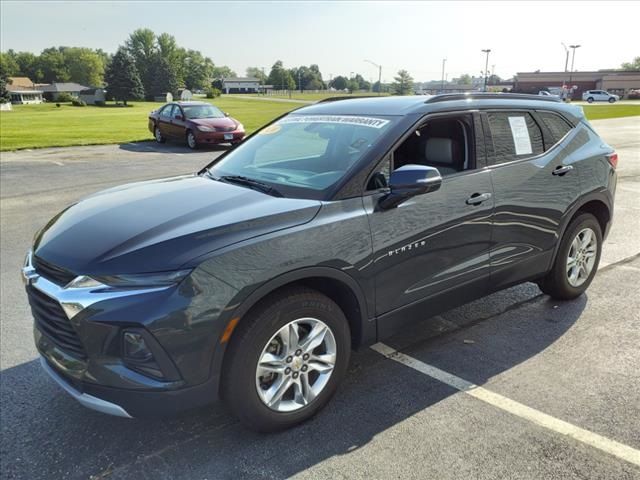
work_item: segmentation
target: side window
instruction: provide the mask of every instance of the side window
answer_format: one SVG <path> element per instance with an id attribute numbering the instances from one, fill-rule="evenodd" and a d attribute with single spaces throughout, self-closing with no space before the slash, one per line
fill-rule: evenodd
<path id="1" fill-rule="evenodd" d="M 547 150 L 560 141 L 568 132 L 572 130 L 572 125 L 559 115 L 548 112 L 537 112 L 537 114 L 547 127 L 553 138 L 553 144 L 547 146 L 546 150 Z"/>
<path id="2" fill-rule="evenodd" d="M 173 105 L 167 105 L 162 109 L 160 113 L 160 117 L 167 119 L 171 118 L 171 114 L 172 110 L 174 107 Z"/>
<path id="3" fill-rule="evenodd" d="M 389 180 L 392 169 L 392 155 L 390 154 L 385 157 L 385 159 L 378 167 L 369 179 L 366 190 L 371 191 L 387 188 L 389 184 Z"/>
<path id="4" fill-rule="evenodd" d="M 181 108 L 177 106 L 174 106 L 171 116 L 171 118 L 175 119 L 178 116 L 183 116 Z"/>
<path id="5" fill-rule="evenodd" d="M 526 112 L 488 112 L 487 117 L 494 148 L 494 153 L 489 163 L 499 164 L 535 156 L 544 152 L 544 144 L 541 130 L 531 115 Z"/>

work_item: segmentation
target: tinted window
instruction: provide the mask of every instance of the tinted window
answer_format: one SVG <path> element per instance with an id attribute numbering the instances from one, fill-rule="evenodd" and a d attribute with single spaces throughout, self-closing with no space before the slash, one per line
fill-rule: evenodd
<path id="1" fill-rule="evenodd" d="M 553 144 L 558 142 L 572 129 L 571 125 L 559 115 L 547 112 L 538 112 L 539 117 L 540 117 L 552 135 L 553 139 Z M 547 149 L 548 150 L 552 145 L 549 145 Z"/>
<path id="2" fill-rule="evenodd" d="M 535 156 L 544 152 L 544 147 L 541 129 L 530 114 L 525 112 L 489 112 L 487 116 L 494 148 L 494 154 L 490 162 L 496 164 L 503 163 Z"/>

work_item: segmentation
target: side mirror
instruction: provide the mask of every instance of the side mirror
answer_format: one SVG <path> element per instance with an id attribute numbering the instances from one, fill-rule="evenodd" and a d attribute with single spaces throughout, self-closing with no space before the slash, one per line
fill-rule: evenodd
<path id="1" fill-rule="evenodd" d="M 176 120 L 177 120 L 181 121 L 185 119 L 184 118 L 182 115 L 177 115 L 173 118 Z"/>
<path id="2" fill-rule="evenodd" d="M 409 164 L 401 167 L 392 172 L 389 180 L 390 193 L 380 200 L 379 205 L 382 209 L 388 209 L 396 207 L 408 199 L 415 196 L 435 191 L 439 189 L 442 182 L 442 178 L 437 168 L 421 165 Z"/>
<path id="3" fill-rule="evenodd" d="M 229 113 L 228 112 L 224 112 L 224 116 L 227 117 L 229 117 Z"/>

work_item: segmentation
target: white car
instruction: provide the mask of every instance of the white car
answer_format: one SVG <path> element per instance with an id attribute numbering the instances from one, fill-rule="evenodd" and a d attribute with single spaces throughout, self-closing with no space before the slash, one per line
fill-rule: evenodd
<path id="1" fill-rule="evenodd" d="M 582 100 L 591 103 L 595 101 L 606 101 L 610 103 L 613 103 L 621 99 L 620 97 L 603 90 L 589 90 L 582 93 Z"/>

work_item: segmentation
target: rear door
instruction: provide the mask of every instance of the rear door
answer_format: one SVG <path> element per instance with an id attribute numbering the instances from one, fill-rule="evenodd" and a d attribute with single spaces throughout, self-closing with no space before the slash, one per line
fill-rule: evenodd
<path id="1" fill-rule="evenodd" d="M 559 116 L 551 112 L 538 114 L 527 110 L 499 110 L 484 112 L 483 119 L 489 133 L 487 140 L 489 166 L 494 190 L 495 202 L 491 251 L 492 287 L 499 288 L 533 278 L 547 271 L 557 242 L 564 215 L 578 198 L 580 185 L 577 171 L 572 164 L 574 159 L 567 153 L 569 149 L 563 147 L 569 140 L 570 125 Z M 554 123 L 555 133 L 548 127 L 542 115 L 557 119 L 560 123 Z"/>

